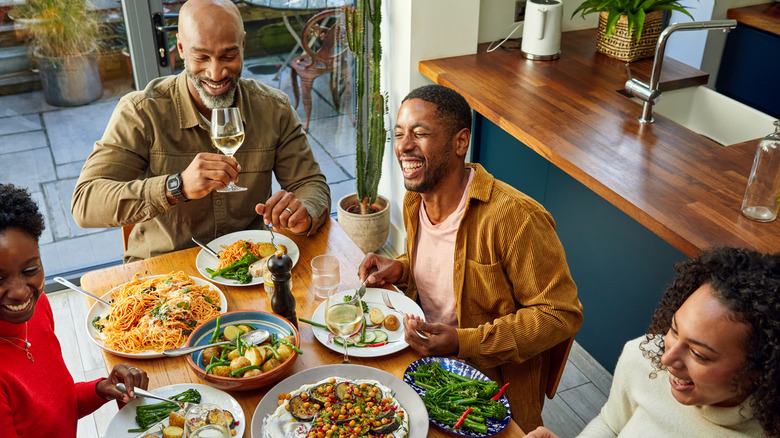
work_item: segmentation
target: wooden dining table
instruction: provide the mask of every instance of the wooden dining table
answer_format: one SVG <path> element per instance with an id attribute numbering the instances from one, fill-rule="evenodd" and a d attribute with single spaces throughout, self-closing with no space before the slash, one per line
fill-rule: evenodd
<path id="1" fill-rule="evenodd" d="M 345 287 L 358 287 L 360 283 L 357 275 L 358 267 L 364 256 L 362 252 L 345 233 L 335 220 L 331 219 L 315 234 L 309 237 L 280 232 L 293 240 L 300 250 L 300 257 L 291 272 L 291 289 L 296 302 L 297 317 L 309 319 L 322 301 L 314 295 L 311 277 L 311 259 L 322 254 L 331 254 L 339 258 L 341 284 Z M 196 247 L 149 258 L 145 260 L 92 271 L 82 276 L 81 283 L 82 287 L 97 296 L 102 296 L 113 288 L 131 280 L 136 275 L 149 276 L 181 271 L 191 276 L 200 276 L 195 261 L 200 248 Z M 102 355 L 108 372 L 118 363 L 129 363 L 147 372 L 149 379 L 149 389 L 184 383 L 203 383 L 187 364 L 185 356 L 153 359 L 132 359 L 118 356 L 103 350 Z M 298 326 L 302 353 L 297 359 L 288 376 L 313 367 L 341 363 L 342 354 L 331 350 L 316 340 L 310 325 L 300 322 Z M 218 286 L 227 298 L 228 311 L 245 310 L 271 311 L 271 303 L 262 285 L 255 286 Z M 422 357 L 410 348 L 395 353 L 375 358 L 353 358 L 353 363 L 378 368 L 401 379 L 408 365 Z M 229 391 L 230 395 L 236 399 L 243 409 L 246 423 L 244 437 L 251 437 L 252 417 L 258 404 L 275 384 L 249 391 Z M 524 436 L 523 432 L 516 423 L 510 421 L 508 427 L 495 436 L 499 438 Z M 430 424 L 428 437 L 453 437 L 457 435 Z M 87 303 L 90 307 L 95 301 L 87 297 Z"/>

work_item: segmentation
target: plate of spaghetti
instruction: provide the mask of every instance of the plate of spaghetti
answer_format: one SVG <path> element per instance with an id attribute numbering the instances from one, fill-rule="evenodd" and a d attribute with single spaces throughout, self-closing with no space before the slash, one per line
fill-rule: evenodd
<path id="1" fill-rule="evenodd" d="M 101 349 L 123 357 L 134 358 L 154 358 L 163 357 L 162 350 L 184 346 L 194 327 L 227 311 L 227 299 L 214 284 L 200 278 L 188 276 L 181 271 L 165 275 L 145 277 L 137 275 L 134 279 L 111 290 L 101 297 L 111 303 L 111 309 L 97 301 L 89 310 L 86 323 L 88 335 Z"/>
<path id="2" fill-rule="evenodd" d="M 232 263 L 238 261 L 247 254 L 247 248 L 255 258 L 261 259 L 273 254 L 275 250 L 271 244 L 271 233 L 266 230 L 245 230 L 228 234 L 215 239 L 208 243 L 208 247 L 220 253 L 220 259 L 215 258 L 204 250 L 200 251 L 196 258 L 196 266 L 201 275 L 216 283 L 229 286 L 248 286 L 263 285 L 263 278 L 261 274 L 247 279 L 247 283 L 235 278 L 229 278 L 219 275 L 212 277 L 207 270 L 217 271 L 228 266 Z M 274 241 L 279 248 L 285 250 L 295 266 L 300 256 L 299 248 L 291 239 L 280 233 L 274 233 Z"/>

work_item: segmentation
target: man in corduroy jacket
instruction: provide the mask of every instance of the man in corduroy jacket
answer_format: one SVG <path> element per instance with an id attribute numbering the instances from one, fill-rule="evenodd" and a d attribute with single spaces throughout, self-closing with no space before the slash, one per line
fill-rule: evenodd
<path id="1" fill-rule="evenodd" d="M 582 322 L 582 309 L 552 217 L 539 203 L 505 183 L 497 180 L 480 165 L 465 163 L 471 132 L 471 110 L 464 98 L 453 90 L 439 85 L 430 85 L 413 90 L 402 103 L 394 130 L 396 155 L 399 161 L 407 190 L 404 201 L 403 214 L 406 231 L 406 253 L 394 260 L 369 253 L 361 264 L 359 275 L 363 281 L 368 275 L 369 285 L 397 284 L 405 290 L 406 295 L 418 302 L 425 313 L 425 320 L 404 316 L 405 341 L 422 356 L 455 356 L 474 366 L 501 385 L 511 382 L 506 391 L 514 419 L 523 430 L 530 431 L 542 424 L 541 413 L 549 365 L 549 349 L 577 332 Z M 427 334 L 427 340 L 419 336 L 415 329 Z"/>

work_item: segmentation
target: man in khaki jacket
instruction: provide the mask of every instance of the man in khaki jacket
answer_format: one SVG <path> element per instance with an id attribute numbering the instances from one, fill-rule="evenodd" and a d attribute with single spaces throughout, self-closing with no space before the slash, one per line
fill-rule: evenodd
<path id="1" fill-rule="evenodd" d="M 542 424 L 541 413 L 549 364 L 549 349 L 577 332 L 582 322 L 582 309 L 552 217 L 539 203 L 489 174 L 479 164 L 464 164 L 470 139 L 471 111 L 467 103 L 457 92 L 436 84 L 413 90 L 402 103 L 394 130 L 396 155 L 399 161 L 407 190 L 403 207 L 407 252 L 394 260 L 369 253 L 361 264 L 358 275 L 373 285 L 397 284 L 405 288 L 406 295 L 420 303 L 427 320 L 404 316 L 405 339 L 413 349 L 424 356 L 455 356 L 466 361 L 500 384 L 511 382 L 506 391 L 514 419 L 523 430 L 530 431 Z M 425 332 L 427 339 L 418 335 L 415 330 Z"/>
<path id="2" fill-rule="evenodd" d="M 144 90 L 130 93 L 121 99 L 101 140 L 97 142 L 81 173 L 74 192 L 71 210 L 76 223 L 83 227 L 119 227 L 135 223 L 124 259 L 129 262 L 192 246 L 191 236 L 207 241 L 234 231 L 262 228 L 262 221 L 299 233 L 313 233 L 327 220 L 330 207 L 330 193 L 324 176 L 314 158 L 298 117 L 284 93 L 253 80 L 240 78 L 246 35 L 238 8 L 229 0 L 190 0 L 180 9 L 177 49 L 185 61 L 185 71 L 178 75 L 154 79 Z M 239 107 L 245 130 L 245 140 L 233 159 L 221 154 L 211 145 L 210 132 L 211 109 Z M 241 192 L 217 193 L 231 181 L 249 189 Z M 271 195 L 272 173 L 283 189 Z"/>

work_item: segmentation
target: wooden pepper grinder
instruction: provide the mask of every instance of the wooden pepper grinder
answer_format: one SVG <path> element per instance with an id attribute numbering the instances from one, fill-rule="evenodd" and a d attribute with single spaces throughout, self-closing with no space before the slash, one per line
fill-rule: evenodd
<path id="1" fill-rule="evenodd" d="M 295 309 L 296 305 L 295 299 L 291 291 L 290 285 L 292 262 L 291 258 L 278 249 L 274 256 L 270 257 L 268 261 L 268 268 L 272 275 L 272 279 L 274 284 L 274 293 L 271 302 L 273 312 L 282 316 L 292 323 L 297 328 L 298 326 L 296 313 Z"/>

